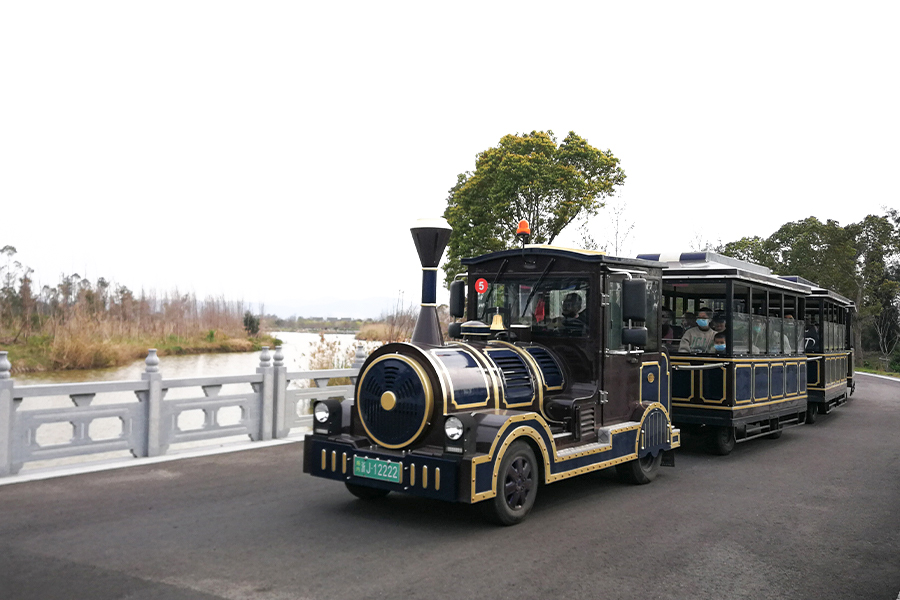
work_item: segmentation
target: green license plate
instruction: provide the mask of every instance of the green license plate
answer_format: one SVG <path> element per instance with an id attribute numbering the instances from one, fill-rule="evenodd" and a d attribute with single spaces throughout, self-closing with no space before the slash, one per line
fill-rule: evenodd
<path id="1" fill-rule="evenodd" d="M 358 456 L 354 456 L 353 469 L 354 476 L 386 481 L 399 484 L 401 481 L 401 474 L 402 464 L 378 459 Z"/>

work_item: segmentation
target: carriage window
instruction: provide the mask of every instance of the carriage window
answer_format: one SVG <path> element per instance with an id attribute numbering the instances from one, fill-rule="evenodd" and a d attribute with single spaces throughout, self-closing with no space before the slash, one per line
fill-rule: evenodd
<path id="1" fill-rule="evenodd" d="M 734 353 L 745 354 L 750 352 L 750 319 L 749 310 L 750 302 L 749 298 L 750 290 L 749 286 L 736 284 L 734 287 L 734 301 L 732 309 L 733 315 L 732 331 L 733 335 Z"/>
<path id="2" fill-rule="evenodd" d="M 663 304 L 674 309 L 671 327 L 663 327 L 662 336 L 670 352 L 702 354 L 716 354 L 715 345 L 715 337 L 718 332 L 727 340 L 729 324 L 726 319 L 726 308 L 727 300 L 725 282 L 691 281 L 677 281 L 665 282 L 663 290 L 664 299 Z M 703 328 L 696 326 L 696 322 L 689 322 L 686 313 L 692 313 L 694 318 L 698 317 L 700 309 L 706 309 L 711 312 L 708 324 Z M 725 353 L 731 351 L 726 347 Z"/>
<path id="3" fill-rule="evenodd" d="M 806 352 L 822 352 L 821 345 L 823 336 L 821 328 L 821 300 L 811 300 L 807 302 L 805 315 L 804 346 Z"/>
<path id="4" fill-rule="evenodd" d="M 658 339 L 655 332 L 658 331 L 659 323 L 658 317 L 661 298 L 660 281 L 648 278 L 647 285 L 647 320 L 645 324 L 648 331 L 648 343 L 645 350 L 650 352 L 659 350 Z"/>
<path id="5" fill-rule="evenodd" d="M 607 324 L 609 328 L 607 348 L 610 350 L 621 350 L 625 348 L 622 342 L 622 284 L 620 280 L 613 280 L 611 277 L 608 281 L 609 309 L 609 318 Z"/>

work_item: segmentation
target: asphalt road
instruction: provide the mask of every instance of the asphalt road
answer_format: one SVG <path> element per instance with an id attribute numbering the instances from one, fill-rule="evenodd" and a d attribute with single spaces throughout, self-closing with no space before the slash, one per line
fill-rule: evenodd
<path id="1" fill-rule="evenodd" d="M 339 484 L 302 475 L 299 443 L 289 445 L 0 487 L 0 599 L 185 600 L 203 599 L 486 598 L 726 599 L 761 598 L 897 600 L 900 591 L 900 383 L 861 376 L 853 400 L 812 425 L 788 429 L 780 440 L 761 439 L 742 444 L 728 457 L 711 457 L 690 442 L 676 453 L 676 467 L 664 469 L 650 486 L 621 485 L 611 473 L 601 472 L 541 488 L 534 511 L 522 525 L 505 528 L 485 524 L 476 508 L 397 495 L 372 503 L 356 500 Z"/>

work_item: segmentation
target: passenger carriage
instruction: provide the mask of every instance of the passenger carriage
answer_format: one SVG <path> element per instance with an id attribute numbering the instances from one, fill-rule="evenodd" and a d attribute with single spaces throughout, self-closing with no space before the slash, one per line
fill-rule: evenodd
<path id="1" fill-rule="evenodd" d="M 819 414 L 825 414 L 847 401 L 855 388 L 854 377 L 852 324 L 855 313 L 855 304 L 840 294 L 820 287 L 812 282 L 797 276 L 788 276 L 783 278 L 812 287 L 811 295 L 806 299 L 805 350 L 808 360 L 807 380 L 808 400 L 807 423 L 814 423 Z"/>
<path id="2" fill-rule="evenodd" d="M 672 450 L 680 445 L 680 432 L 671 425 L 670 365 L 660 343 L 659 322 L 662 264 L 644 260 L 609 257 L 599 253 L 530 245 L 464 260 L 468 276 L 451 284 L 451 314 L 466 319 L 450 326 L 450 342 L 443 341 L 435 312 L 436 269 L 451 230 L 443 220 L 412 229 L 423 267 L 423 305 L 411 342 L 388 344 L 371 353 L 360 371 L 353 402 L 330 400 L 316 404 L 314 432 L 305 439 L 304 470 L 316 476 L 343 481 L 351 493 L 367 499 L 394 491 L 464 503 L 482 503 L 498 522 L 511 525 L 522 520 L 533 505 L 539 486 L 614 466 L 623 478 L 639 484 L 653 480 L 661 464 L 673 464 Z"/>
<path id="3" fill-rule="evenodd" d="M 662 303 L 676 314 L 708 308 L 725 318 L 725 351 L 717 352 L 711 348 L 701 352 L 684 352 L 675 343 L 669 347 L 672 365 L 672 402 L 674 423 L 687 431 L 708 434 L 712 450 L 719 454 L 729 454 L 736 443 L 762 436 L 779 437 L 785 427 L 804 423 L 806 418 L 808 369 L 804 322 L 812 289 L 808 282 L 794 281 L 776 276 L 766 267 L 710 252 L 693 252 L 670 257 L 644 254 L 640 258 L 664 261 Z"/>

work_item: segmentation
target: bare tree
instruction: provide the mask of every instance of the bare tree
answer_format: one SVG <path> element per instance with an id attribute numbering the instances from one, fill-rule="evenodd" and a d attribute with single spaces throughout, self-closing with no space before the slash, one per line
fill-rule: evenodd
<path id="1" fill-rule="evenodd" d="M 898 315 L 900 315 L 900 300 L 895 299 L 891 307 L 887 309 L 883 309 L 880 314 L 873 319 L 873 323 L 877 334 L 879 345 L 879 350 L 882 355 L 881 360 L 884 364 L 886 370 L 892 354 L 897 345 L 900 340 L 900 324 L 898 324 Z"/>

